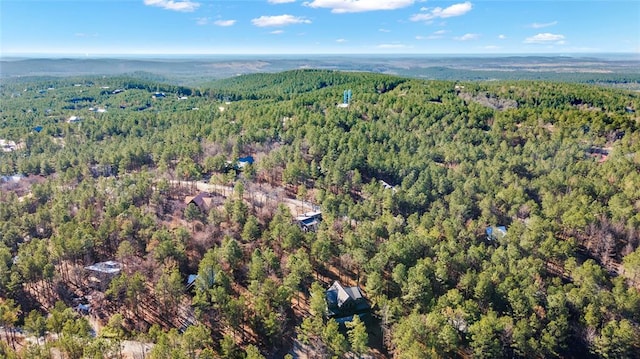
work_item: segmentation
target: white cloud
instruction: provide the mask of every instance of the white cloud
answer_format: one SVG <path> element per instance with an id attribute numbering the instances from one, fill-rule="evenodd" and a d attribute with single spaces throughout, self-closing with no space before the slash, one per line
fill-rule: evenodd
<path id="1" fill-rule="evenodd" d="M 304 17 L 297 17 L 292 15 L 284 14 L 285 15 L 269 16 L 260 16 L 262 17 L 252 19 L 251 22 L 256 26 L 260 27 L 279 26 L 283 26 L 295 24 L 308 24 L 312 22 Z"/>
<path id="2" fill-rule="evenodd" d="M 455 40 L 460 41 L 467 41 L 477 39 L 479 36 L 479 34 L 471 33 L 467 33 L 463 35 L 458 37 L 454 37 Z"/>
<path id="3" fill-rule="evenodd" d="M 473 6 L 471 2 L 467 1 L 467 2 L 455 4 L 445 8 L 438 7 L 431 9 L 425 9 L 429 11 L 427 13 L 415 14 L 411 16 L 410 21 L 428 21 L 437 18 L 446 18 L 464 15 L 471 10 Z"/>
<path id="4" fill-rule="evenodd" d="M 540 33 L 530 37 L 526 38 L 523 43 L 540 44 L 547 44 L 554 43 L 560 45 L 564 44 L 564 35 L 559 34 L 545 33 Z"/>
<path id="5" fill-rule="evenodd" d="M 437 35 L 443 35 L 447 33 L 449 31 L 445 30 L 440 30 L 436 31 L 432 34 Z"/>
<path id="6" fill-rule="evenodd" d="M 297 1 L 295 0 L 268 0 L 269 3 L 274 4 L 278 4 L 291 3 Z"/>
<path id="7" fill-rule="evenodd" d="M 505 39 L 506 39 L 506 35 L 502 34 L 498 35 L 498 38 L 502 40 Z"/>
<path id="8" fill-rule="evenodd" d="M 388 33 L 392 31 L 391 30 L 383 28 L 380 28 L 379 31 L 380 32 Z"/>
<path id="9" fill-rule="evenodd" d="M 229 19 L 231 20 L 218 20 L 213 23 L 218 26 L 225 27 L 233 26 L 236 22 L 236 20 L 235 20 Z"/>
<path id="10" fill-rule="evenodd" d="M 314 8 L 330 8 L 332 13 L 351 13 L 382 10 L 392 10 L 406 7 L 412 5 L 416 0 L 314 0 L 309 2 L 305 2 L 304 5 Z"/>
<path id="11" fill-rule="evenodd" d="M 501 47 L 496 45 L 488 45 L 484 47 L 484 49 L 489 50 L 496 50 L 501 49 Z"/>
<path id="12" fill-rule="evenodd" d="M 284 33 L 284 31 L 282 30 L 273 30 L 275 31 L 271 31 L 270 33 L 276 35 Z"/>
<path id="13" fill-rule="evenodd" d="M 528 26 L 535 29 L 548 27 L 556 25 L 559 22 L 555 21 L 551 21 L 553 22 L 543 23 L 536 23 L 534 22 Z"/>
<path id="14" fill-rule="evenodd" d="M 170 0 L 144 0 L 144 4 L 150 6 L 154 6 L 169 10 L 183 12 L 192 12 L 196 10 L 200 5 L 200 3 L 194 2 L 187 0 L 176 0 L 178 1 Z"/>
<path id="15" fill-rule="evenodd" d="M 336 39 L 336 42 L 340 43 L 344 43 L 348 41 L 347 40 L 342 38 L 338 39 Z"/>

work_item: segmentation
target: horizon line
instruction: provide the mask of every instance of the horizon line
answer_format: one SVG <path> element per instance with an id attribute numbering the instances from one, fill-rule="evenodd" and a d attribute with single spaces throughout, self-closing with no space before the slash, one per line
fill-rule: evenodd
<path id="1" fill-rule="evenodd" d="M 440 56 L 447 57 L 453 56 L 472 57 L 507 57 L 516 56 L 525 57 L 532 56 L 555 57 L 566 57 L 604 55 L 628 56 L 637 57 L 640 61 L 640 52 L 524 52 L 502 53 L 471 52 L 465 53 L 459 52 L 443 53 L 386 53 L 382 52 L 360 53 L 288 53 L 221 53 L 217 54 L 213 53 L 61 53 L 54 53 L 34 52 L 32 53 L 0 53 L 0 59 L 22 58 L 37 59 L 61 59 L 65 58 L 78 59 L 113 58 L 123 57 L 128 58 L 149 58 L 153 57 L 166 58 L 225 57 L 293 57 L 297 56 L 314 57 L 360 57 L 364 56 L 387 57 L 405 57 L 409 56 L 422 57 L 436 57 Z"/>

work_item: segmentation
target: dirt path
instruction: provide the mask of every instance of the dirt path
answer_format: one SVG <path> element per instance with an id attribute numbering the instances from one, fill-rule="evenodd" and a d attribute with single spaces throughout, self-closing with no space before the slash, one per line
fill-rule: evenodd
<path id="1" fill-rule="evenodd" d="M 130 359 L 145 359 L 148 355 L 149 352 L 154 344 L 137 341 L 126 340 L 121 343 L 122 351 L 123 358 Z"/>
<path id="2" fill-rule="evenodd" d="M 145 359 L 149 353 L 154 344 L 144 342 L 129 340 L 121 341 L 122 358 L 127 359 Z M 45 345 L 45 340 L 42 338 L 36 339 L 36 337 L 26 335 L 20 332 L 15 333 L 16 346 L 19 351 L 23 350 L 28 345 L 37 343 L 41 345 Z M 62 353 L 59 348 L 54 347 L 50 349 L 51 359 L 61 359 L 65 357 Z M 47 335 L 49 343 L 50 342 L 57 340 L 57 335 L 49 333 Z M 0 330 L 0 340 L 6 341 L 4 328 Z"/>
<path id="3" fill-rule="evenodd" d="M 279 188 L 269 192 L 258 189 L 253 188 L 249 189 L 245 189 L 243 198 L 248 201 L 255 201 L 262 204 L 272 202 L 285 204 L 290 210 L 293 216 L 296 216 L 308 212 L 318 211 L 319 207 L 307 201 L 302 201 L 292 198 L 285 197 L 283 189 Z M 169 183 L 186 187 L 191 187 L 203 192 L 214 192 L 225 197 L 233 196 L 234 191 L 234 187 L 213 184 L 202 181 L 185 181 L 171 180 Z"/>

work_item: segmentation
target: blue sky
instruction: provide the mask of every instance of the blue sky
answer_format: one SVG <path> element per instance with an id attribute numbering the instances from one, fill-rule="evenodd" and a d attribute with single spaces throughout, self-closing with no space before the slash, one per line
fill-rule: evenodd
<path id="1" fill-rule="evenodd" d="M 458 1 L 384 0 L 243 0 L 235 1 L 185 0 L 1 0 L 0 5 L 0 51 L 3 56 L 26 54 L 52 54 L 90 56 L 117 54 L 143 55 L 148 54 L 305 54 L 468 54 L 583 53 L 640 52 L 640 0 L 605 1 L 497 0 Z"/>

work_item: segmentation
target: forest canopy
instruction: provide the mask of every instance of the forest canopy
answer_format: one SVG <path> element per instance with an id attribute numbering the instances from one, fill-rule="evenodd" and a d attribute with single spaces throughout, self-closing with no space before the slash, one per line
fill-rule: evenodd
<path id="1" fill-rule="evenodd" d="M 45 357 L 53 346 L 70 358 L 118 356 L 126 338 L 149 344 L 149 358 L 278 357 L 299 348 L 316 357 L 370 354 L 379 357 L 635 357 L 640 350 L 640 95 L 636 92 L 594 85 L 541 81 L 430 81 L 379 74 L 317 70 L 295 70 L 281 73 L 238 76 L 195 88 L 124 76 L 104 77 L 46 78 L 3 82 L 0 89 L 0 326 L 8 328 L 0 346 L 2 356 Z M 372 309 L 369 317 L 339 324 L 326 315 L 325 291 L 336 281 L 359 287 Z M 91 283 L 85 268 L 108 261 L 118 262 L 117 276 Z M 316 230 L 306 231 L 294 219 L 309 208 L 323 212 Z M 206 201 L 193 200 L 205 187 L 210 190 Z"/>

